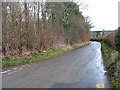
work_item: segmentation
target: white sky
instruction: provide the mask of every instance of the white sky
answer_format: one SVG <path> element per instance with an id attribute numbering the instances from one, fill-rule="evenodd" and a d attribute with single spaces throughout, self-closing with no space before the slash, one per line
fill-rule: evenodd
<path id="1" fill-rule="evenodd" d="M 102 29 L 109 30 L 114 30 L 118 28 L 118 3 L 120 0 L 81 0 L 83 3 L 88 5 L 88 10 L 84 10 L 86 11 L 83 10 L 83 13 L 84 15 L 89 16 L 90 16 L 94 26 L 96 26 L 90 30 L 104 30 Z"/>

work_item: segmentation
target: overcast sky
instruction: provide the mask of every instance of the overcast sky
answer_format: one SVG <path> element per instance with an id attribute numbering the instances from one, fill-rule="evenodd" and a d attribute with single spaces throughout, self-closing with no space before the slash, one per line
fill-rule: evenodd
<path id="1" fill-rule="evenodd" d="M 102 29 L 109 30 L 114 30 L 118 28 L 118 3 L 120 0 L 81 0 L 83 3 L 89 5 L 88 8 L 88 10 L 82 10 L 84 11 L 83 14 L 87 16 L 90 16 L 93 23 L 95 27 L 90 30 L 104 30 Z"/>

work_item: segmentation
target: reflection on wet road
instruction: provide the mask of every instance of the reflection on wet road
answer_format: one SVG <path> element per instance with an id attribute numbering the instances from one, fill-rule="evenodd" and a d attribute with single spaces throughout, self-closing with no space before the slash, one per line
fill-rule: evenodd
<path id="1" fill-rule="evenodd" d="M 91 44 L 89 45 L 73 51 L 67 54 L 51 59 L 41 61 L 25 67 L 21 70 L 18 71 L 11 74 L 7 74 L 3 73 L 2 79 L 3 77 L 3 88 L 43 88 L 96 88 L 96 84 L 99 83 L 100 83 L 104 84 L 105 88 L 108 88 L 109 86 L 107 76 L 106 78 L 105 73 L 106 72 L 104 69 L 102 56 L 101 53 L 101 44 L 98 42 L 91 42 Z M 5 68 L 4 72 L 7 71 Z"/>

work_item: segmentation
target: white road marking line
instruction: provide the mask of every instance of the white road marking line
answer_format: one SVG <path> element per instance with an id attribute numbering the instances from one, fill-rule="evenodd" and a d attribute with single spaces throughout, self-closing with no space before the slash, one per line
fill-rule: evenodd
<path id="1" fill-rule="evenodd" d="M 5 71 L 0 73 L 4 74 L 2 73 L 7 73 L 7 71 Z"/>
<path id="2" fill-rule="evenodd" d="M 16 72 L 18 71 L 13 71 Z"/>
<path id="3" fill-rule="evenodd" d="M 9 70 L 5 70 L 7 71 L 1 72 L 3 74 L 11 71 Z"/>
<path id="4" fill-rule="evenodd" d="M 11 72 L 7 74 L 12 74 L 12 72 Z"/>
<path id="5" fill-rule="evenodd" d="M 24 69 L 22 68 L 18 69 L 20 70 Z"/>
<path id="6" fill-rule="evenodd" d="M 13 68 L 13 70 L 7 70 L 0 73 L 2 74 L 6 74 L 4 73 L 11 74 L 18 71 L 24 69 L 22 68 Z M 21 66 L 22 67 L 28 66 L 28 64 Z M 11 71 L 11 72 L 10 73 L 10 71 Z"/>
<path id="7" fill-rule="evenodd" d="M 10 70 L 7 70 L 8 73 Z"/>
<path id="8" fill-rule="evenodd" d="M 27 66 L 25 65 L 21 66 L 23 67 Z"/>
<path id="9" fill-rule="evenodd" d="M 15 70 L 18 68 L 13 68 Z"/>

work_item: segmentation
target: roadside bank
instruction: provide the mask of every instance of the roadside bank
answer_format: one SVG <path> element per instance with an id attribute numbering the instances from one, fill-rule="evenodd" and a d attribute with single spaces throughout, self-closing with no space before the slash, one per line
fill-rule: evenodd
<path id="1" fill-rule="evenodd" d="M 39 52 L 41 53 L 37 52 L 31 52 L 33 53 L 27 52 L 23 55 L 18 57 L 16 56 L 13 57 L 5 60 L 2 60 L 1 64 L 0 62 L 0 67 L 8 67 L 22 65 L 38 61 L 47 59 L 59 56 L 75 49 L 85 46 L 90 44 L 90 42 L 86 42 L 82 43 L 76 44 L 72 46 L 69 46 L 71 45 L 65 46 L 63 45 L 62 47 L 58 49 L 58 48 L 53 49 L 45 51 Z"/>
<path id="2" fill-rule="evenodd" d="M 105 67 L 107 72 L 108 79 L 109 79 L 111 84 L 113 88 L 120 88 L 120 56 L 119 56 L 117 51 L 113 49 L 107 44 L 103 42 L 101 42 L 102 46 L 102 52 L 104 60 Z"/>

